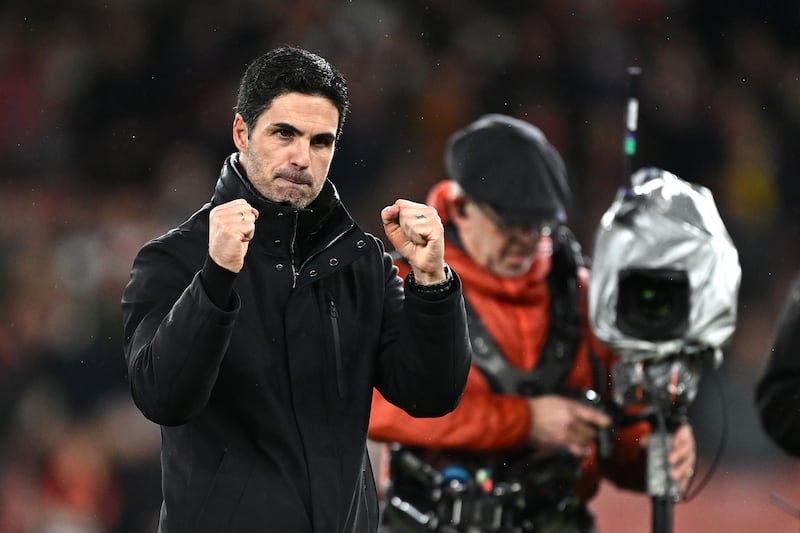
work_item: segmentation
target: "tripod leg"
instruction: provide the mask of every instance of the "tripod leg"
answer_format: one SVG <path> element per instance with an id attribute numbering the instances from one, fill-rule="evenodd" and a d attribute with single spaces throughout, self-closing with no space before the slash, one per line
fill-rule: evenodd
<path id="1" fill-rule="evenodd" d="M 673 510 L 674 502 L 670 497 L 656 496 L 652 498 L 652 519 L 653 533 L 671 533 L 673 529 Z"/>

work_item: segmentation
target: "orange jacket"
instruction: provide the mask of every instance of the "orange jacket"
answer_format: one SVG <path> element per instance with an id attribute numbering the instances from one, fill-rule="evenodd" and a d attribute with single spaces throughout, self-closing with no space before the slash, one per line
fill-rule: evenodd
<path id="1" fill-rule="evenodd" d="M 441 418 L 415 419 L 389 403 L 375 390 L 368 435 L 374 440 L 400 443 L 434 449 L 456 449 L 487 452 L 513 449 L 523 445 L 530 428 L 530 411 L 525 397 L 494 393 L 481 371 L 473 364 L 469 374 L 466 388 L 459 405 L 453 412 Z M 445 260 L 461 276 L 464 294 L 509 362 L 520 369 L 529 370 L 535 366 L 550 329 L 549 307 L 550 297 L 546 282 L 551 263 L 552 244 L 548 237 L 543 237 L 538 256 L 529 272 L 520 278 L 512 279 L 495 276 L 478 266 L 462 251 L 450 242 L 446 247 Z M 643 488 L 645 455 L 637 439 L 649 429 L 645 422 L 619 430 L 609 471 L 603 473 L 619 486 L 639 490 Z M 584 319 L 584 334 L 572 367 L 565 381 L 565 387 L 573 389 L 599 388 L 604 385 L 594 384 L 590 353 L 594 353 L 607 368 L 614 356 L 592 335 L 587 318 L 587 291 L 588 271 L 583 268 L 579 274 L 581 313 Z M 584 462 L 579 496 L 588 500 L 597 490 L 601 476 L 596 458 L 595 450 Z M 437 209 L 444 224 L 448 221 L 446 205 L 450 194 L 450 181 L 443 181 L 431 190 L 427 202 Z M 403 276 L 409 268 L 403 263 L 397 263 Z"/>

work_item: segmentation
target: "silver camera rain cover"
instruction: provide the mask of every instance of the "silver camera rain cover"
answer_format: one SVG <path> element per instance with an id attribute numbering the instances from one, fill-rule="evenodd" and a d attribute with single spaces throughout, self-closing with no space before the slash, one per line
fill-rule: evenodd
<path id="1" fill-rule="evenodd" d="M 737 251 L 721 219 L 709 189 L 687 182 L 668 172 L 657 168 L 643 168 L 631 177 L 631 187 L 620 189 L 612 205 L 602 218 L 595 238 L 589 299 L 590 323 L 597 337 L 621 357 L 623 363 L 666 361 L 672 355 L 712 350 L 717 366 L 722 362 L 722 348 L 729 340 L 735 329 L 741 270 Z"/>

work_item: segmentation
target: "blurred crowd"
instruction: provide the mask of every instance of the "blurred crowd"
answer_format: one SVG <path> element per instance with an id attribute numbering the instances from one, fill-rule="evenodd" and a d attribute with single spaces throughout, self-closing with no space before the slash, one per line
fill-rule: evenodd
<path id="1" fill-rule="evenodd" d="M 743 273 L 737 331 L 719 372 L 727 406 L 737 430 L 726 445 L 727 460 L 746 464 L 780 456 L 764 439 L 752 414 L 752 387 L 768 349 L 776 315 L 789 279 L 800 264 L 799 225 L 800 51 L 800 4 L 787 0 L 769 2 L 662 0 L 428 1 L 349 0 L 247 1 L 80 0 L 72 2 L 10 0 L 0 5 L 0 493 L 0 531 L 10 533 L 141 533 L 154 530 L 159 502 L 158 429 L 142 417 L 130 401 L 121 346 L 120 298 L 135 253 L 145 241 L 179 223 L 209 198 L 224 157 L 233 150 L 230 130 L 238 80 L 248 62 L 267 49 L 285 43 L 306 47 L 325 56 L 348 77 L 352 106 L 330 175 L 359 224 L 383 237 L 378 210 L 399 196 L 423 202 L 427 188 L 443 177 L 442 152 L 447 135 L 486 112 L 501 112 L 531 121 L 541 128 L 565 158 L 574 195 L 569 218 L 588 255 L 596 226 L 623 181 L 622 135 L 628 65 L 643 67 L 637 165 L 657 166 L 710 189 L 740 254 Z M 701 393 L 696 415 L 720 424 L 720 400 L 706 402 Z M 720 430 L 697 431 L 701 454 L 711 454 Z"/>

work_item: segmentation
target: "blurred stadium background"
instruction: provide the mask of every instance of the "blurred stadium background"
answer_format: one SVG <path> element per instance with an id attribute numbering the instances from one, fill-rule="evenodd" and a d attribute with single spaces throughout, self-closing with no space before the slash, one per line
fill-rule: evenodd
<path id="1" fill-rule="evenodd" d="M 246 1 L 92 0 L 9 0 L 0 4 L 0 423 L 0 531 L 7 533 L 141 533 L 154 531 L 159 503 L 158 430 L 135 411 L 128 394 L 121 348 L 120 296 L 135 252 L 148 239 L 179 223 L 209 197 L 224 157 L 233 150 L 230 133 L 237 84 L 247 62 L 272 46 L 287 43 L 307 47 L 329 58 L 350 80 L 352 108 L 330 176 L 359 223 L 381 237 L 379 209 L 399 196 L 423 202 L 428 187 L 443 177 L 442 152 L 448 134 L 485 112 L 509 113 L 537 124 L 565 157 L 574 194 L 570 220 L 587 253 L 591 253 L 594 229 L 622 181 L 622 134 L 627 66 L 643 67 L 639 164 L 655 165 L 710 188 L 741 256 L 743 276 L 737 332 L 720 370 L 707 377 L 691 412 L 700 451 L 700 477 L 709 472 L 727 427 L 720 463 L 696 498 L 675 507 L 676 532 L 774 532 L 800 529 L 798 466 L 766 439 L 754 414 L 753 395 L 789 279 L 800 265 L 798 239 L 800 200 L 800 3 L 795 1 L 585 0 L 461 0 Z M 626 494 L 606 484 L 594 504 L 603 533 L 650 531 L 650 504 L 647 496 Z"/>

